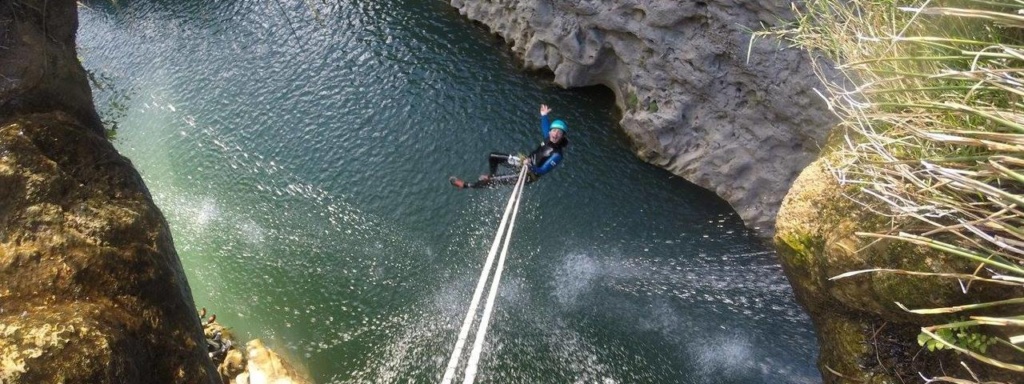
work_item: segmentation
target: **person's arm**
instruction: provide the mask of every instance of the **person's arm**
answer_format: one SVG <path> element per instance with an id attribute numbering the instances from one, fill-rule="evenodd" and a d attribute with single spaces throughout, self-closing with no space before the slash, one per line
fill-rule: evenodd
<path id="1" fill-rule="evenodd" d="M 537 167 L 531 166 L 530 171 L 538 175 L 543 175 L 551 171 L 557 166 L 561 159 L 561 154 L 555 153 L 550 156 L 541 166 Z"/>
<path id="2" fill-rule="evenodd" d="M 541 104 L 540 111 L 540 120 L 542 136 L 546 141 L 550 130 L 550 121 L 548 115 L 551 110 L 546 104 Z"/>

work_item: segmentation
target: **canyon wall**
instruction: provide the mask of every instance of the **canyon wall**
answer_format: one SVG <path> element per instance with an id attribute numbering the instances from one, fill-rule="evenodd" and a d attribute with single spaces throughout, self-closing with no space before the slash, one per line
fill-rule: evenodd
<path id="1" fill-rule="evenodd" d="M 13 0 L 0 5 L 0 383 L 209 383 L 220 382 L 208 356 L 199 318 L 168 227 L 137 171 L 108 141 L 94 107 L 87 77 L 76 55 L 77 3 L 73 0 Z"/>

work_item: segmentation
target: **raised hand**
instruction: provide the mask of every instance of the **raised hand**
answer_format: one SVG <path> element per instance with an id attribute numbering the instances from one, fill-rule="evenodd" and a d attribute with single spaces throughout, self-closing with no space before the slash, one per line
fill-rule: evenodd
<path id="1" fill-rule="evenodd" d="M 546 116 L 547 115 L 551 112 L 551 108 L 549 107 L 545 104 L 541 104 L 540 109 L 540 113 L 542 116 Z"/>

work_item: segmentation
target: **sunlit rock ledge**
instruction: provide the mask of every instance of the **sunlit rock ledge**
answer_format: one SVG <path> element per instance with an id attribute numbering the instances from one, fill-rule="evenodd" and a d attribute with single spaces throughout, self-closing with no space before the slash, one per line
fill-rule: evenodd
<path id="1" fill-rule="evenodd" d="M 259 339 L 251 340 L 242 345 L 240 340 L 236 339 L 233 332 L 228 328 L 216 321 L 215 315 L 203 321 L 203 331 L 210 357 L 217 366 L 218 375 L 224 384 L 309 384 L 313 382 L 308 378 L 308 374 L 286 361 L 276 352 L 267 346 Z M 206 314 L 204 308 L 200 318 Z"/>
<path id="2" fill-rule="evenodd" d="M 777 24 L 790 17 L 790 2 L 764 0 L 654 1 L 624 0 L 598 1 L 536 0 L 514 1 L 452 0 L 450 4 L 470 19 L 481 22 L 508 42 L 526 68 L 551 70 L 556 83 L 567 88 L 602 84 L 613 91 L 622 113 L 621 126 L 632 139 L 637 155 L 717 194 L 731 204 L 748 225 L 767 237 L 773 233 L 775 216 L 785 194 L 800 171 L 815 158 L 832 124 L 831 116 L 813 88 L 820 87 L 805 53 L 784 47 L 779 41 L 759 39 L 751 46 L 751 31 Z"/>

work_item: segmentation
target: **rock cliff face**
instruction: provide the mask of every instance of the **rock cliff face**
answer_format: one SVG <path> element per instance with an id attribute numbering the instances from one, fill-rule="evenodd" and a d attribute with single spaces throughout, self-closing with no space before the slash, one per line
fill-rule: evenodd
<path id="1" fill-rule="evenodd" d="M 621 125 L 634 142 L 639 156 L 719 195 L 732 205 L 748 225 L 769 236 L 773 232 L 776 213 L 790 185 L 802 169 L 813 160 L 832 123 L 825 106 L 813 90 L 819 84 L 804 53 L 794 49 L 782 49 L 777 42 L 759 40 L 750 46 L 750 30 L 759 30 L 789 17 L 789 2 L 762 0 L 653 1 L 629 0 L 454 0 L 450 2 L 469 18 L 484 23 L 508 42 L 527 68 L 552 70 L 556 83 L 567 88 L 601 84 L 613 90 L 623 114 Z"/>
<path id="2" fill-rule="evenodd" d="M 75 54 L 77 12 L 75 0 L 12 0 L 0 5 L 0 383 L 87 383 L 216 382 L 215 371 L 204 350 L 205 342 L 189 289 L 165 221 L 131 162 L 119 155 L 106 138 L 92 103 L 86 76 Z"/>

